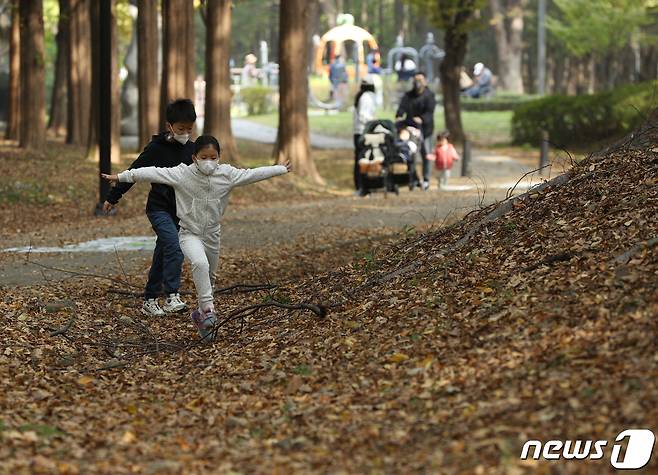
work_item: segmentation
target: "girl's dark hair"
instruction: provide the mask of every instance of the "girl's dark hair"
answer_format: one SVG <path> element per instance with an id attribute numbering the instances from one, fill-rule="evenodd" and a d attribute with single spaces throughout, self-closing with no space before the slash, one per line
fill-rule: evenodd
<path id="1" fill-rule="evenodd" d="M 195 143 L 194 151 L 194 155 L 197 155 L 200 151 L 209 146 L 214 147 L 217 151 L 219 156 L 221 156 L 221 148 L 218 140 L 214 136 L 208 135 L 201 135 L 196 139 Z"/>
<path id="2" fill-rule="evenodd" d="M 442 132 L 437 135 L 437 140 L 440 140 L 444 139 L 449 140 L 450 135 L 449 132 Z"/>
<path id="3" fill-rule="evenodd" d="M 361 97 L 366 91 L 375 92 L 375 88 L 374 84 L 362 84 L 359 91 L 356 95 L 355 98 L 354 107 L 358 109 L 358 104 Z"/>
<path id="4" fill-rule="evenodd" d="M 193 102 L 189 99 L 177 99 L 167 105 L 166 112 L 166 121 L 172 124 L 179 122 L 195 122 L 197 118 Z"/>

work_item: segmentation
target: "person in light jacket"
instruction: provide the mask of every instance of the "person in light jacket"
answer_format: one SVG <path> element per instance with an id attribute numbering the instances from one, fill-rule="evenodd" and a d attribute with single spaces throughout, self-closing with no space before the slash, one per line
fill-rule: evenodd
<path id="1" fill-rule="evenodd" d="M 353 114 L 353 127 L 355 154 L 354 173 L 355 195 L 363 196 L 364 192 L 362 186 L 358 162 L 362 151 L 362 138 L 366 124 L 374 119 L 377 105 L 374 82 L 371 75 L 366 75 L 361 82 L 360 89 L 355 98 Z"/>
<path id="2" fill-rule="evenodd" d="M 103 178 L 113 182 L 128 183 L 142 182 L 159 183 L 169 185 L 175 190 L 177 215 L 180 220 L 179 240 L 181 249 L 186 259 L 190 262 L 198 301 L 198 308 L 192 312 L 191 317 L 201 337 L 206 340 L 212 335 L 216 319 L 213 297 L 214 274 L 219 261 L 220 238 L 222 217 L 227 207 L 229 195 L 233 188 L 287 173 L 292 169 L 288 161 L 283 165 L 269 166 L 250 169 L 239 169 L 227 164 L 220 164 L 219 159 L 221 152 L 220 144 L 214 136 L 203 135 L 198 137 L 194 144 L 193 163 L 189 165 L 183 164 L 171 168 L 149 167 L 130 169 L 114 175 L 101 174 Z"/>

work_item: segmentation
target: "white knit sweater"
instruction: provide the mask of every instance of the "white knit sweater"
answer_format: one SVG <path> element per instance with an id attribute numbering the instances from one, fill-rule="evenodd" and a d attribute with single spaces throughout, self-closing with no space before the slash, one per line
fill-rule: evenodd
<path id="1" fill-rule="evenodd" d="M 206 175 L 200 172 L 196 164 L 187 165 L 183 164 L 172 168 L 149 167 L 138 168 L 124 171 L 118 174 L 119 181 L 128 183 L 143 182 L 159 183 L 171 186 L 175 189 L 177 213 L 182 228 L 200 236 L 209 235 L 219 231 L 221 220 L 227 206 L 229 193 L 235 187 L 252 183 L 288 173 L 286 167 L 282 165 L 261 167 L 252 169 L 239 169 L 227 164 L 220 164 L 212 175 Z"/>

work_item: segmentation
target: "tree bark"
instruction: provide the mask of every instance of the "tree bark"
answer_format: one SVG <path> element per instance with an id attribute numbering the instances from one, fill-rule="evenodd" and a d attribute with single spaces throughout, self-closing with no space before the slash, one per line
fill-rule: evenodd
<path id="1" fill-rule="evenodd" d="M 100 64 L 100 37 L 99 33 L 100 15 L 99 1 L 90 1 L 89 6 L 89 12 L 90 22 L 92 26 L 91 31 L 92 48 L 91 49 L 92 67 L 91 96 L 90 121 L 87 140 L 87 158 L 91 161 L 98 162 L 99 158 L 98 140 L 99 112 L 100 107 L 99 98 Z M 112 38 L 112 63 L 111 67 L 112 73 L 112 83 L 111 87 L 112 95 L 111 102 L 112 106 L 111 119 L 111 161 L 117 164 L 120 160 L 120 94 L 118 70 L 117 38 L 116 29 L 116 0 L 112 0 L 111 32 Z"/>
<path id="2" fill-rule="evenodd" d="M 166 121 L 165 111 L 168 103 L 179 98 L 188 98 L 194 100 L 194 73 L 195 69 L 194 52 L 194 32 L 193 28 L 194 2 L 187 0 L 163 0 L 162 6 L 163 24 L 163 62 L 161 88 L 160 124 L 163 128 Z"/>
<path id="3" fill-rule="evenodd" d="M 499 0 L 488 0 L 492 13 L 492 22 L 496 39 L 499 67 L 498 73 L 502 89 L 513 93 L 522 94 L 524 90 L 522 78 L 522 60 L 523 46 L 522 37 L 524 25 L 524 14 L 525 0 L 503 0 L 504 4 Z"/>
<path id="4" fill-rule="evenodd" d="M 20 111 L 20 65 L 21 61 L 20 56 L 20 23 L 19 0 L 12 0 L 11 7 L 11 26 L 9 44 L 9 77 L 8 100 L 8 107 L 7 126 L 5 136 L 6 139 L 14 140 L 18 139 L 19 133 Z"/>
<path id="5" fill-rule="evenodd" d="M 404 4 L 402 0 L 394 0 L 394 23 L 395 35 L 401 35 L 405 41 L 406 40 L 405 35 L 404 27 L 405 13 L 404 8 Z"/>
<path id="6" fill-rule="evenodd" d="M 369 20 L 368 13 L 367 0 L 360 0 L 360 13 L 359 18 L 360 26 L 365 29 L 369 31 Z"/>
<path id="7" fill-rule="evenodd" d="M 42 149 L 45 144 L 45 70 L 44 66 L 45 60 L 43 12 L 42 0 L 20 0 L 20 38 L 21 56 L 20 100 L 19 143 L 22 148 Z"/>
<path id="8" fill-rule="evenodd" d="M 230 55 L 231 17 L 231 0 L 207 0 L 206 62 L 206 77 L 205 112 L 204 133 L 217 137 L 221 143 L 223 159 L 235 163 L 238 159 L 237 149 L 231 126 L 231 98 L 229 60 Z"/>
<path id="9" fill-rule="evenodd" d="M 306 30 L 305 26 L 307 4 L 305 0 L 282 0 L 280 12 L 279 62 L 280 66 L 280 95 L 279 122 L 277 146 L 275 154 L 278 164 L 290 159 L 296 174 L 306 177 L 317 183 L 323 183 L 310 154 L 310 144 L 307 108 L 308 94 L 306 46 Z"/>
<path id="10" fill-rule="evenodd" d="M 645 81 L 655 79 L 657 78 L 658 66 L 658 48 L 654 45 L 641 45 L 640 49 L 641 61 L 641 67 L 639 81 Z"/>
<path id="11" fill-rule="evenodd" d="M 151 0 L 138 0 L 137 35 L 138 47 L 137 51 L 138 57 L 138 101 L 139 145 L 139 151 L 150 141 L 151 135 L 158 132 L 160 83 L 160 77 L 158 69 L 158 53 L 159 49 L 158 26 L 158 12 L 157 3 Z"/>
<path id="12" fill-rule="evenodd" d="M 91 113 L 91 85 L 92 63 L 91 47 L 92 43 L 90 23 L 90 0 L 70 0 L 69 35 L 69 50 L 70 66 L 68 78 L 68 97 L 67 108 L 68 112 L 67 123 L 67 144 L 86 145 L 89 136 Z"/>
<path id="13" fill-rule="evenodd" d="M 464 27 L 473 14 L 473 1 L 468 2 L 452 16 L 447 8 L 442 8 L 442 2 L 438 0 L 437 4 L 444 28 L 444 46 L 446 54 L 439 67 L 444 103 L 444 114 L 446 126 L 454 141 L 463 142 L 465 138 L 461 117 L 460 104 L 460 90 L 459 81 L 467 48 L 468 36 Z"/>
<path id="14" fill-rule="evenodd" d="M 337 8 L 335 0 L 319 0 L 322 11 L 326 16 L 329 28 L 335 27 L 337 23 L 337 14 L 340 13 Z"/>
<path id="15" fill-rule="evenodd" d="M 57 53 L 55 67 L 55 75 L 53 87 L 51 95 L 51 103 L 48 130 L 56 136 L 62 136 L 66 135 L 67 121 L 67 109 L 68 77 L 70 68 L 69 53 L 69 0 L 59 0 L 59 9 L 58 30 L 56 38 L 57 48 Z"/>

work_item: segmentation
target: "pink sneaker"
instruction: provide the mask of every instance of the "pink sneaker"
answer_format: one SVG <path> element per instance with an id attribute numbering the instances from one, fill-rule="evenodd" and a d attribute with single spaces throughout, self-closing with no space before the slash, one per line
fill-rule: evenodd
<path id="1" fill-rule="evenodd" d="M 213 337 L 214 329 L 216 322 L 216 317 L 215 313 L 211 311 L 206 313 L 202 313 L 197 309 L 192 312 L 191 317 L 197 329 L 199 334 L 204 340 L 211 341 Z"/>

